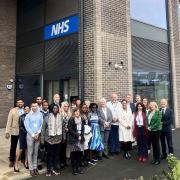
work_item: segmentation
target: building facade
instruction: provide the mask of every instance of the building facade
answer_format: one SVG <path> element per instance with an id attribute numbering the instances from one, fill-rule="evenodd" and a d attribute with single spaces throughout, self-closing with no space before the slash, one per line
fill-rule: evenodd
<path id="1" fill-rule="evenodd" d="M 100 97 L 110 98 L 111 93 L 114 92 L 118 94 L 120 101 L 127 94 L 140 94 L 144 97 L 158 102 L 162 98 L 167 98 L 171 107 L 174 109 L 175 121 L 175 126 L 179 128 L 180 106 L 178 103 L 180 93 L 179 90 L 180 59 L 179 24 L 179 0 L 161 0 L 164 5 L 162 12 L 161 19 L 157 22 L 153 17 L 149 19 L 150 14 L 147 14 L 147 19 L 143 19 L 139 16 L 135 1 L 125 0 L 114 0 L 110 2 L 107 0 L 80 0 L 76 1 L 72 0 L 61 1 L 51 0 L 2 0 L 0 3 L 0 25 L 1 29 L 0 34 L 1 44 L 0 69 L 0 99 L 1 101 L 0 126 L 4 128 L 9 109 L 13 106 L 16 99 L 21 98 L 25 100 L 27 106 L 37 96 L 42 96 L 51 102 L 54 93 L 60 93 L 61 99 L 70 101 L 74 97 L 79 97 L 84 100 L 88 100 L 97 102 Z M 142 5 L 142 9 L 146 14 L 145 5 Z M 158 22 L 164 22 L 164 24 L 159 25 Z M 150 4 L 154 1 L 148 0 Z M 149 20 L 154 20 L 154 22 L 149 22 Z"/>

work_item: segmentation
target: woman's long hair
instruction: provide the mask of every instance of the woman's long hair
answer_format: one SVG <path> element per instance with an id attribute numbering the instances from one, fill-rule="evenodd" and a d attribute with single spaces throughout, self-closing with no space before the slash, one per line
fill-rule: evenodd
<path id="1" fill-rule="evenodd" d="M 142 107 L 142 112 L 146 113 L 146 109 L 143 103 L 139 102 L 140 103 L 137 103 L 135 108 L 135 112 L 138 112 L 138 106 L 141 105 Z"/>
<path id="2" fill-rule="evenodd" d="M 68 106 L 68 110 L 67 114 L 70 118 L 71 116 L 71 112 L 69 104 L 67 101 L 65 101 L 61 103 L 61 112 L 63 116 L 65 114 L 64 107 L 66 104 Z"/>

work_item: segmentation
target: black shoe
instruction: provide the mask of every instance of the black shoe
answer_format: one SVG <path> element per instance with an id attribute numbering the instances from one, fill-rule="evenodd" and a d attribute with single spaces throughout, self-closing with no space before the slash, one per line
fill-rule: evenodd
<path id="1" fill-rule="evenodd" d="M 156 162 L 156 160 L 154 160 L 150 162 L 152 163 L 150 164 L 155 164 Z"/>
<path id="2" fill-rule="evenodd" d="M 78 175 L 78 172 L 77 174 L 76 169 L 73 169 L 72 175 L 73 174 L 74 175 Z"/>
<path id="3" fill-rule="evenodd" d="M 131 159 L 131 155 L 128 151 L 127 156 L 128 154 L 128 159 Z"/>
<path id="4" fill-rule="evenodd" d="M 161 155 L 161 159 L 166 159 L 167 157 L 167 155 Z"/>
<path id="5" fill-rule="evenodd" d="M 102 156 L 107 159 L 109 159 L 109 158 L 105 153 L 104 155 L 104 152 Z"/>
<path id="6" fill-rule="evenodd" d="M 124 153 L 123 157 L 126 159 L 129 159 L 128 153 Z"/>
<path id="7" fill-rule="evenodd" d="M 14 165 L 14 172 L 20 172 L 18 168 L 17 170 Z"/>
<path id="8" fill-rule="evenodd" d="M 160 161 L 157 161 L 153 164 L 155 165 L 159 165 L 160 163 Z"/>
<path id="9" fill-rule="evenodd" d="M 75 171 L 79 174 L 84 174 L 84 172 L 79 168 Z"/>
<path id="10" fill-rule="evenodd" d="M 14 167 L 14 163 L 15 162 L 11 161 L 10 160 L 9 167 Z"/>

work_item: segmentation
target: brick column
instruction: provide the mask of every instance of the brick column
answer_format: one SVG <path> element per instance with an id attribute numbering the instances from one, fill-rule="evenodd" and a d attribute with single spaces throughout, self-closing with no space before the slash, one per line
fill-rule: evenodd
<path id="1" fill-rule="evenodd" d="M 16 44 L 16 0 L 1 0 L 0 3 L 0 110 L 1 108 L 0 117 L 0 127 L 5 127 L 9 110 L 13 107 L 14 103 L 14 82 L 13 85 L 13 90 L 7 90 L 6 85 L 10 83 L 9 80 L 11 79 L 15 80 L 15 64 Z"/>
<path id="2" fill-rule="evenodd" d="M 130 15 L 130 9 L 129 0 L 111 0 L 113 1 L 105 0 L 84 0 L 84 98 L 93 101 L 97 101 L 101 97 L 110 98 L 111 93 L 115 92 L 121 97 L 128 93 L 132 93 L 132 69 L 131 46 L 131 38 Z M 123 62 L 123 68 L 116 70 L 114 66 L 116 63 L 120 65 L 121 61 Z"/>
<path id="3" fill-rule="evenodd" d="M 168 0 L 168 9 L 169 33 L 170 45 L 171 63 L 172 76 L 172 80 L 173 90 L 172 88 L 173 93 L 173 97 L 172 101 L 174 105 L 175 121 L 175 125 L 176 127 L 180 127 L 180 102 L 179 104 L 180 100 L 180 36 L 179 11 L 179 7 L 178 9 L 179 4 L 179 0 Z"/>

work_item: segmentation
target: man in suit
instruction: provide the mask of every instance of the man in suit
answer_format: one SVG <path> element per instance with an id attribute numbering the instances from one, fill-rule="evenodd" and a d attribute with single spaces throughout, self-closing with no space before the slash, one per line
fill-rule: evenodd
<path id="1" fill-rule="evenodd" d="M 100 131 L 101 135 L 104 145 L 104 151 L 102 155 L 104 157 L 108 159 L 108 141 L 110 132 L 110 128 L 111 124 L 113 118 L 111 110 L 107 107 L 106 103 L 106 99 L 105 98 L 101 98 L 100 103 L 99 111 L 100 119 Z"/>
<path id="2" fill-rule="evenodd" d="M 160 110 L 162 113 L 162 126 L 161 137 L 160 135 L 161 141 L 162 153 L 161 158 L 164 159 L 167 157 L 166 146 L 166 142 L 168 147 L 169 153 L 173 154 L 174 152 L 172 140 L 172 128 L 171 126 L 173 122 L 173 111 L 167 107 L 168 104 L 166 99 L 161 99 L 160 104 L 161 107 Z"/>
<path id="3" fill-rule="evenodd" d="M 54 105 L 58 105 L 60 111 L 60 95 L 58 94 L 54 94 L 53 101 L 53 103 L 49 106 L 49 110 L 51 113 Z"/>
<path id="4" fill-rule="evenodd" d="M 131 109 L 132 113 L 136 112 L 135 111 L 135 104 L 131 102 L 131 95 L 129 94 L 128 93 L 125 97 L 125 99 L 127 103 L 127 107 Z"/>
<path id="5" fill-rule="evenodd" d="M 16 101 L 16 107 L 12 108 L 9 113 L 8 116 L 7 124 L 6 125 L 5 136 L 8 140 L 11 136 L 10 156 L 9 157 L 10 162 L 9 167 L 13 167 L 16 157 L 16 151 L 19 135 L 19 118 L 23 113 L 24 115 L 24 104 L 23 100 L 20 99 Z"/>

